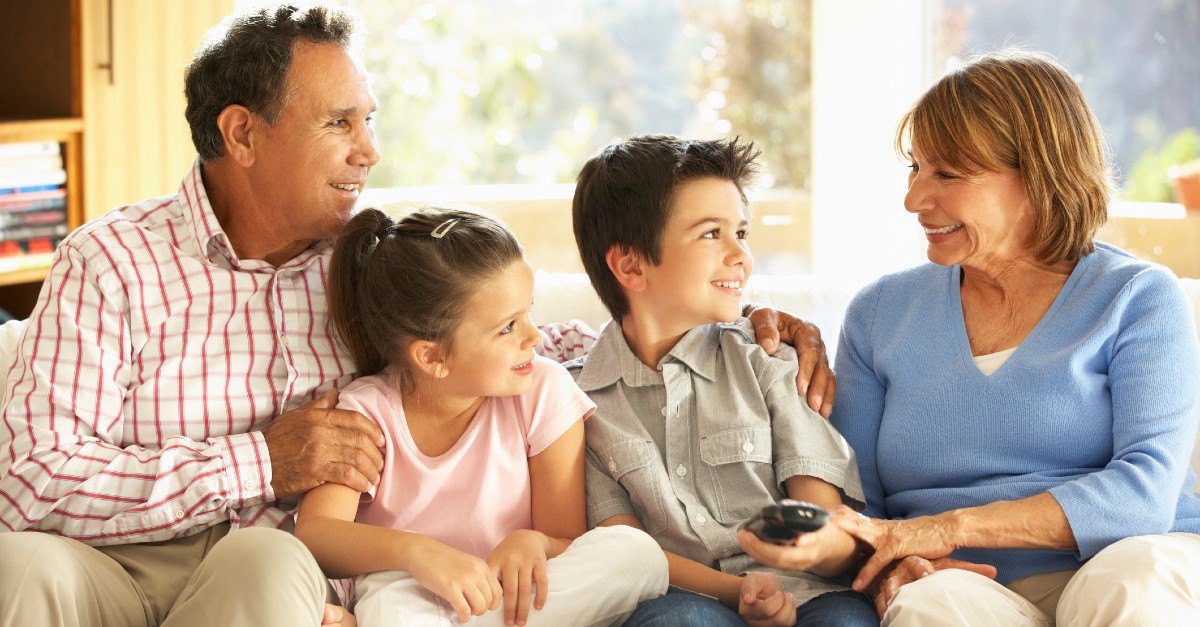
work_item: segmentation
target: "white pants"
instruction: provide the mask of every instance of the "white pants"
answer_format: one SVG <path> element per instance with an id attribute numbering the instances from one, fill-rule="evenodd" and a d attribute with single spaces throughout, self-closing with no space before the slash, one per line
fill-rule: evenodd
<path id="1" fill-rule="evenodd" d="M 894 599 L 881 621 L 884 627 L 932 626 L 1048 626 L 1057 624 L 1063 627 L 1104 626 L 1165 626 L 1200 625 L 1200 535 L 1181 533 L 1126 538 L 1099 552 L 1071 576 L 1057 605 L 1056 616 L 1050 617 L 1026 598 L 986 577 L 962 570 L 944 570 L 904 586 Z"/>
<path id="2" fill-rule="evenodd" d="M 653 538 L 641 531 L 627 526 L 598 527 L 579 537 L 560 555 L 547 562 L 549 590 L 543 610 L 530 609 L 526 625 L 530 627 L 610 625 L 620 624 L 641 601 L 658 597 L 666 592 L 668 584 L 667 562 L 662 550 Z M 456 614 L 448 603 L 420 585 L 406 571 L 385 571 L 358 577 L 355 588 L 357 600 L 354 612 L 360 627 L 381 627 L 395 625 L 438 627 L 459 625 Z M 468 624 L 484 627 L 504 627 L 504 615 L 502 607 L 471 620 Z"/>

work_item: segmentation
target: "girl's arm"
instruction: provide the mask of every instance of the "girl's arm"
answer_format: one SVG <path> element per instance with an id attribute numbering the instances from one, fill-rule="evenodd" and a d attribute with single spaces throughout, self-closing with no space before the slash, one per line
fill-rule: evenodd
<path id="1" fill-rule="evenodd" d="M 449 602 L 462 622 L 498 607 L 502 598 L 499 584 L 486 562 L 423 535 L 354 522 L 360 493 L 339 484 L 326 483 L 311 490 L 303 496 L 296 522 L 295 535 L 307 546 L 325 573 L 334 578 L 348 577 L 372 572 L 394 570 L 407 571 L 421 585 Z"/>
<path id="2" fill-rule="evenodd" d="M 296 522 L 295 534 L 308 548 L 327 575 L 334 578 L 350 577 L 372 572 L 388 570 L 408 570 L 415 553 L 421 553 L 421 544 L 430 540 L 418 534 L 353 522 L 359 503 L 360 492 L 339 484 L 326 483 L 307 492 L 301 502 Z"/>
<path id="3" fill-rule="evenodd" d="M 533 528 L 548 537 L 547 554 L 548 559 L 557 556 L 576 538 L 586 531 L 585 495 L 584 488 L 584 423 L 581 418 L 544 450 L 529 459 L 530 478 L 532 494 L 532 512 Z"/>

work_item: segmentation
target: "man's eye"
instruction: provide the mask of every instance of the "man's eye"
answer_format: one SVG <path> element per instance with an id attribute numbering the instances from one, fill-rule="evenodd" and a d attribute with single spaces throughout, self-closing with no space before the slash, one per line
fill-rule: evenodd
<path id="1" fill-rule="evenodd" d="M 513 331 L 515 325 L 515 321 L 511 321 L 504 327 L 500 333 L 502 335 L 507 335 Z"/>
<path id="2" fill-rule="evenodd" d="M 701 235 L 702 238 L 709 239 L 719 239 L 720 229 L 713 229 L 706 232 Z"/>
<path id="3" fill-rule="evenodd" d="M 737 231 L 737 239 L 746 239 L 748 236 L 748 230 L 746 229 L 741 229 Z"/>

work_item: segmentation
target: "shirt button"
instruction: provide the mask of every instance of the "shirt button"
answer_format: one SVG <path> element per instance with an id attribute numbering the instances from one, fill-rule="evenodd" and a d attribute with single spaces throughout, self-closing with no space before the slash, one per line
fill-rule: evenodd
<path id="1" fill-rule="evenodd" d="M 685 466 L 681 464 L 677 467 L 676 471 L 677 473 L 680 477 L 686 476 L 687 472 L 687 470 Z"/>
<path id="2" fill-rule="evenodd" d="M 280 340 L 282 345 L 285 347 L 290 347 L 289 343 L 286 336 L 280 336 Z"/>
<path id="3" fill-rule="evenodd" d="M 668 413 L 667 407 L 665 406 L 661 408 L 661 414 L 665 417 Z"/>
<path id="4" fill-rule="evenodd" d="M 614 460 L 609 459 L 611 460 L 608 463 L 608 468 L 611 472 L 615 472 L 617 467 L 617 465 Z"/>
<path id="5" fill-rule="evenodd" d="M 754 449 L 754 445 L 751 441 L 747 440 L 742 446 L 742 450 L 747 453 L 751 453 Z"/>
<path id="6" fill-rule="evenodd" d="M 185 513 L 182 509 L 175 511 L 175 518 L 178 520 L 184 519 Z"/>
<path id="7" fill-rule="evenodd" d="M 243 489 L 246 491 L 252 491 L 256 489 L 256 485 L 254 481 L 246 480 L 243 484 Z"/>
<path id="8" fill-rule="evenodd" d="M 707 521 L 706 517 L 702 515 L 700 515 L 696 517 L 696 522 L 700 525 L 704 525 Z"/>

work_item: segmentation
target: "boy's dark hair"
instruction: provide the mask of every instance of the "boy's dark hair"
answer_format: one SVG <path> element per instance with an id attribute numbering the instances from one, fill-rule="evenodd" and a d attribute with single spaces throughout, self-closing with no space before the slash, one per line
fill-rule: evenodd
<path id="1" fill-rule="evenodd" d="M 687 140 L 667 135 L 639 135 L 609 144 L 583 166 L 578 176 L 573 202 L 573 230 L 583 265 L 596 292 L 615 320 L 620 320 L 628 313 L 629 303 L 623 289 L 607 266 L 606 255 L 613 246 L 640 255 L 655 265 L 661 264 L 661 241 L 669 218 L 672 199 L 678 186 L 689 181 L 712 177 L 728 180 L 735 184 L 746 202 L 745 188 L 752 183 L 759 169 L 756 160 L 761 152 L 752 141 L 743 141 L 739 137 L 717 140 Z"/>
<path id="2" fill-rule="evenodd" d="M 441 343 L 448 351 L 468 300 L 476 288 L 523 257 L 523 252 L 514 235 L 495 219 L 466 211 L 425 207 L 396 221 L 377 209 L 364 209 L 348 222 L 335 244 L 328 276 L 329 312 L 341 339 L 356 361 L 360 375 L 374 374 L 393 364 L 402 390 L 410 390 L 414 380 L 412 368 L 402 354 L 410 342 L 417 339 Z"/>
<path id="3" fill-rule="evenodd" d="M 234 104 L 243 105 L 272 125 L 277 122 L 289 99 L 291 89 L 285 82 L 297 41 L 334 44 L 349 49 L 354 49 L 357 21 L 351 14 L 331 8 L 316 6 L 303 10 L 291 5 L 279 5 L 232 17 L 213 30 L 221 36 L 204 43 L 196 52 L 185 73 L 186 116 L 194 145 L 202 162 L 220 158 L 224 153 L 224 142 L 217 124 L 217 117 L 227 107 Z"/>

